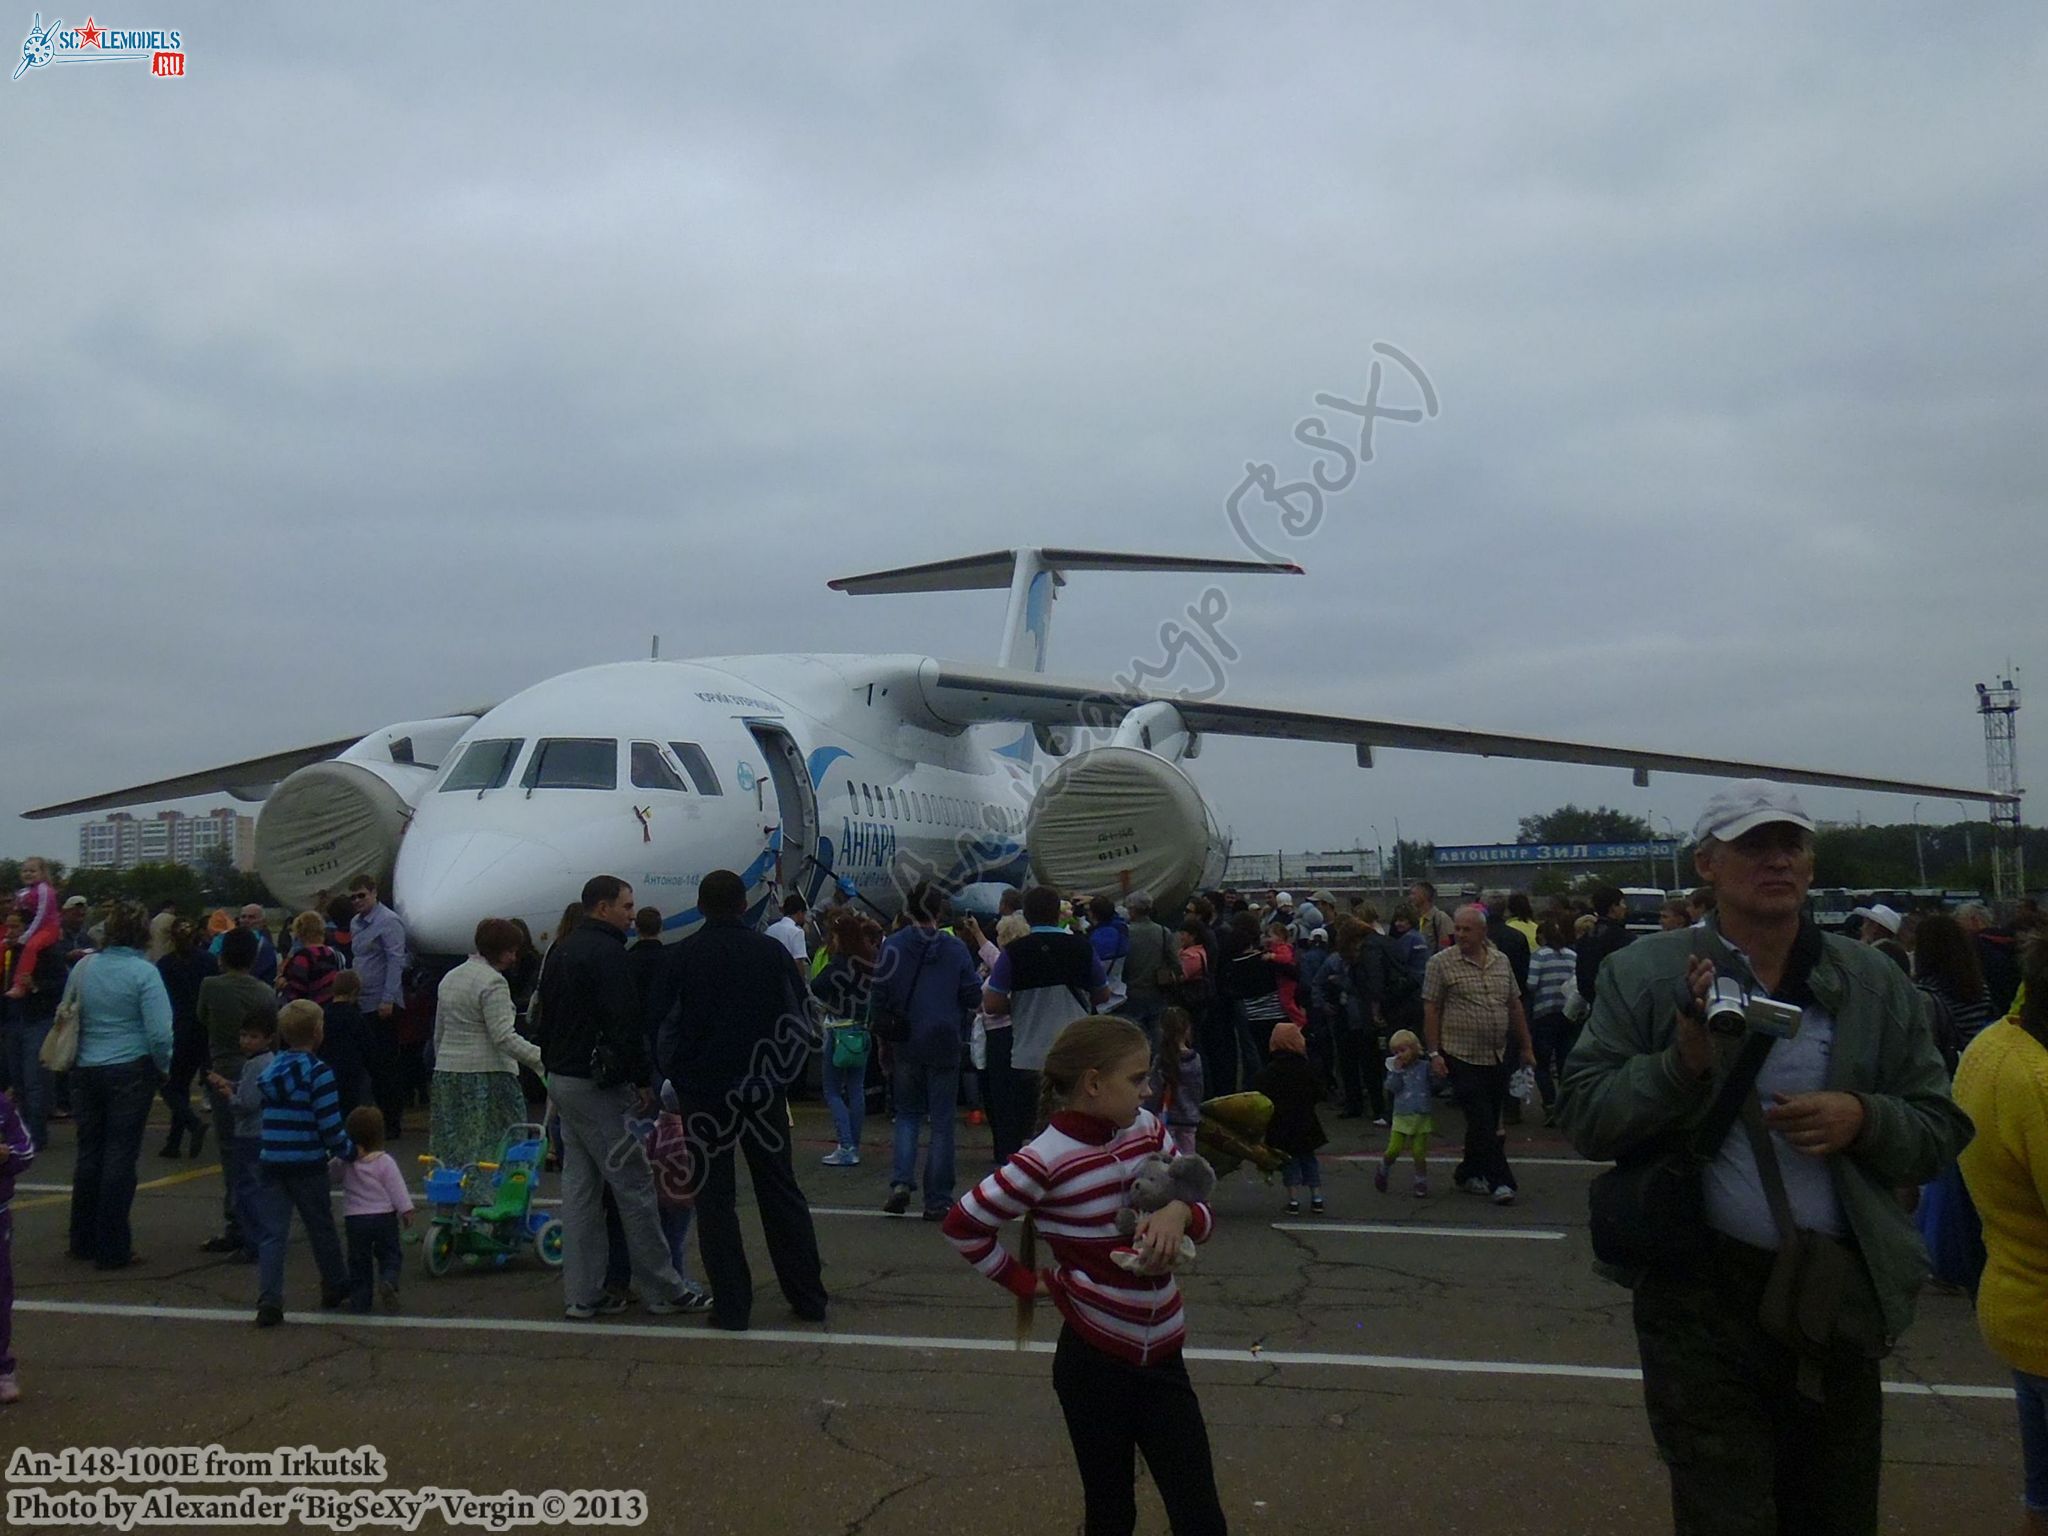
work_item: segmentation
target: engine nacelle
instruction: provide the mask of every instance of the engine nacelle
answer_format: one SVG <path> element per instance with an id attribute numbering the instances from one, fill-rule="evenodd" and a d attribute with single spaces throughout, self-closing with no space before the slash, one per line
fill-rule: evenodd
<path id="1" fill-rule="evenodd" d="M 1180 906 L 1199 889 L 1220 882 L 1229 846 L 1195 785 L 1177 766 L 1152 752 L 1129 746 L 1108 746 L 1086 751 L 1059 765 L 1039 788 L 1030 812 L 1027 842 L 1035 877 L 1069 895 L 1122 897 L 1142 891 L 1165 911 Z"/>
<path id="2" fill-rule="evenodd" d="M 320 891 L 340 892 L 355 875 L 370 874 L 388 896 L 399 844 L 420 797 L 438 773 L 447 753 L 475 722 L 475 715 L 397 724 L 372 734 L 334 759 L 302 768 L 289 775 L 270 792 L 256 821 L 255 857 L 258 874 L 275 897 L 290 907 L 309 908 Z"/>

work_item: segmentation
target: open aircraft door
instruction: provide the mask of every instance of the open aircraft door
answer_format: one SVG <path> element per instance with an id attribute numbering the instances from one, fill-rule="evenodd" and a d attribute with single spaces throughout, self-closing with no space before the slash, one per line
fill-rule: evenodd
<path id="1" fill-rule="evenodd" d="M 776 885 L 783 891 L 795 890 L 813 904 L 825 873 L 816 856 L 820 829 L 815 795 L 803 753 L 787 730 L 777 723 L 748 721 L 748 728 L 760 749 L 773 787 L 780 832 L 776 870 Z"/>

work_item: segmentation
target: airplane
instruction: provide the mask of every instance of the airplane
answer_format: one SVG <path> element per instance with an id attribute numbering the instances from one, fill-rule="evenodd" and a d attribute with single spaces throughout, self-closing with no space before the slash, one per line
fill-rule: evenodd
<path id="1" fill-rule="evenodd" d="M 892 917 L 920 877 L 956 892 L 1042 880 L 1074 895 L 1147 893 L 1163 911 L 1219 882 L 1229 843 L 1186 769 L 1208 734 L 1348 744 L 1367 768 L 1377 747 L 1625 767 L 1644 785 L 1652 772 L 1760 778 L 1933 798 L 2000 802 L 1996 792 L 1215 699 L 1142 687 L 1136 674 L 1107 684 L 1045 674 L 1052 606 L 1069 573 L 1305 575 L 1295 563 L 1020 547 L 842 578 L 827 585 L 850 596 L 1007 589 L 1008 609 L 993 666 L 908 654 L 790 654 L 610 662 L 551 677 L 494 706 L 388 725 L 380 730 L 36 809 L 35 820 L 220 791 L 263 802 L 256 829 L 256 868 L 278 900 L 297 907 L 365 872 L 377 878 L 424 960 L 464 957 L 482 917 L 519 917 L 544 938 L 590 874 L 612 872 L 663 913 L 665 939 L 695 930 L 697 882 L 714 868 L 741 872 L 757 924 L 793 889 L 814 904 L 828 891 Z M 1162 626 L 1162 644 L 1203 654 L 1202 613 L 1189 609 L 1190 626 Z"/>

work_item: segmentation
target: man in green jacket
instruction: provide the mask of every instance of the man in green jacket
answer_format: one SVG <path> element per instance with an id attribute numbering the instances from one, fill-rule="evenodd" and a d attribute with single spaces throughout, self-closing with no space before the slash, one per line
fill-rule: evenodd
<path id="1" fill-rule="evenodd" d="M 1943 1064 L 1911 981 L 1877 952 L 1817 929 L 1805 911 L 1814 869 L 1813 823 L 1786 787 L 1752 779 L 1714 796 L 1695 828 L 1697 869 L 1717 899 L 1706 926 L 1644 937 L 1603 962 L 1593 1012 L 1566 1065 L 1559 1118 L 1582 1155 L 1623 1159 L 1665 1144 L 1704 1117 L 1750 1026 L 1710 1029 L 1707 1012 L 1717 976 L 1799 1010 L 1798 1029 L 1770 1045 L 1754 1087 L 1795 1228 L 1836 1238 L 1851 1254 L 1829 1348 L 1805 1357 L 1765 1330 L 1759 1314 L 1782 1240 L 1750 1131 L 1738 1117 L 1701 1174 L 1710 1257 L 1610 1275 L 1631 1286 L 1651 1429 L 1671 1476 L 1675 1529 L 1684 1536 L 1801 1532 L 1801 1536 L 1866 1536 L 1877 1528 L 1882 1407 L 1877 1359 L 1908 1325 L 1928 1265 L 1919 1239 L 1894 1192 L 1932 1179 L 1971 1137 L 1971 1123 L 1951 1101 Z"/>

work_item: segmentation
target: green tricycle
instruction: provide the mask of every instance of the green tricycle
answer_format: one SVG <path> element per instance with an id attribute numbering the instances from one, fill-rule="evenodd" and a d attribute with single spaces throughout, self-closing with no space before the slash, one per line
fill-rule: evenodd
<path id="1" fill-rule="evenodd" d="M 460 1262 L 473 1266 L 487 1262 L 503 1268 L 518 1251 L 528 1247 L 545 1266 L 559 1267 L 563 1261 L 563 1226 L 559 1219 L 531 1208 L 538 1190 L 547 1143 L 543 1126 L 524 1122 L 509 1127 L 501 1140 L 496 1160 L 455 1167 L 423 1154 L 418 1160 L 429 1168 L 424 1189 L 433 1213 L 422 1239 L 423 1264 L 427 1275 L 445 1277 Z M 482 1204 L 467 1203 L 478 1178 L 489 1176 L 491 1200 Z"/>

